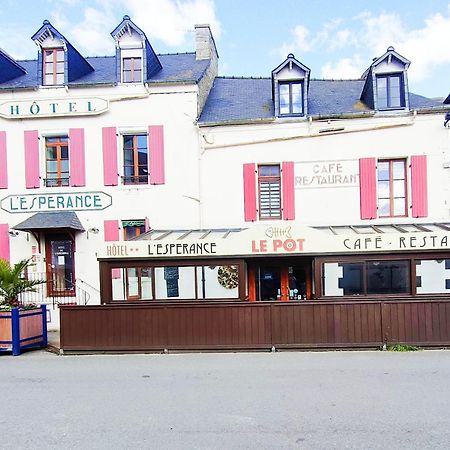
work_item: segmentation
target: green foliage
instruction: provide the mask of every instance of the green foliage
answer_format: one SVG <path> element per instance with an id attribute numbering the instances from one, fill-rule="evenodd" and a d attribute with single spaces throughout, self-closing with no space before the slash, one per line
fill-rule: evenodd
<path id="1" fill-rule="evenodd" d="M 394 344 L 396 345 L 388 346 L 388 350 L 390 351 L 399 352 L 403 352 L 416 351 L 420 350 L 418 347 L 404 344 Z"/>
<path id="2" fill-rule="evenodd" d="M 7 261 L 0 259 L 0 298 L 3 298 L 1 302 L 1 306 L 8 308 L 20 306 L 19 301 L 19 294 L 27 292 L 33 292 L 36 290 L 36 286 L 46 282 L 42 280 L 28 280 L 23 278 L 23 274 L 26 269 L 32 265 L 31 259 L 25 259 L 20 261 L 13 266 Z"/>

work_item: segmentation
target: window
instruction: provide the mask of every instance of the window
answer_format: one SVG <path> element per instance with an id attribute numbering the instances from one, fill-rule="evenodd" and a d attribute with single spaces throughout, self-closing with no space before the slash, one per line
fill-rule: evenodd
<path id="1" fill-rule="evenodd" d="M 122 75 L 122 83 L 133 83 L 142 82 L 142 57 L 129 57 L 122 59 L 123 68 Z"/>
<path id="2" fill-rule="evenodd" d="M 301 115 L 304 113 L 303 108 L 303 82 L 295 81 L 297 82 L 279 82 L 279 111 L 280 115 Z"/>
<path id="3" fill-rule="evenodd" d="M 112 283 L 112 301 L 138 300 L 178 300 L 239 299 L 239 264 L 215 265 L 213 260 L 210 265 L 161 266 L 155 267 L 132 267 L 114 268 L 111 273 Z"/>
<path id="4" fill-rule="evenodd" d="M 148 184 L 148 161 L 147 138 L 147 134 L 140 134 L 136 135 L 123 135 L 123 155 L 124 167 L 123 184 Z"/>
<path id="5" fill-rule="evenodd" d="M 122 220 L 122 224 L 124 235 L 124 240 L 129 240 L 142 234 L 145 232 L 145 220 L 124 220 L 123 222 Z"/>
<path id="6" fill-rule="evenodd" d="M 280 165 L 260 165 L 258 168 L 258 179 L 259 201 L 259 219 L 281 219 L 281 188 Z"/>
<path id="7" fill-rule="evenodd" d="M 379 217 L 402 217 L 407 215 L 407 201 L 406 192 L 407 188 L 406 179 L 406 159 L 395 159 L 393 160 L 382 160 L 378 161 L 377 174 L 378 208 L 378 213 Z"/>
<path id="8" fill-rule="evenodd" d="M 45 186 L 50 187 L 69 186 L 69 141 L 68 136 L 59 136 L 57 137 L 46 137 L 45 140 L 46 168 Z"/>
<path id="9" fill-rule="evenodd" d="M 385 75 L 376 77 L 376 83 L 377 95 L 378 109 L 401 108 L 405 106 L 405 101 L 402 86 L 402 77 L 401 73 L 396 75 Z"/>
<path id="10" fill-rule="evenodd" d="M 43 85 L 49 86 L 54 85 L 64 85 L 64 50 L 61 48 L 57 48 L 53 49 L 43 49 Z"/>
<path id="11" fill-rule="evenodd" d="M 329 262 L 323 264 L 323 281 L 322 290 L 324 296 L 357 296 L 391 294 L 409 294 L 411 290 L 410 285 L 410 260 L 370 260 L 369 261 L 341 262 Z"/>

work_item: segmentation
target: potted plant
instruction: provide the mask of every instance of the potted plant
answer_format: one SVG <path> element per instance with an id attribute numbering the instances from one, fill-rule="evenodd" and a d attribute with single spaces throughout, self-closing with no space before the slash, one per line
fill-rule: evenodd
<path id="1" fill-rule="evenodd" d="M 36 290 L 36 286 L 45 282 L 42 280 L 28 280 L 22 276 L 26 269 L 32 265 L 31 259 L 25 259 L 20 261 L 12 266 L 8 261 L 0 259 L 0 350 L 12 351 L 13 355 L 20 354 L 21 349 L 34 346 L 47 346 L 47 333 L 46 310 L 45 304 L 40 307 L 33 305 L 24 306 L 20 301 L 20 294 L 27 292 L 32 292 Z"/>

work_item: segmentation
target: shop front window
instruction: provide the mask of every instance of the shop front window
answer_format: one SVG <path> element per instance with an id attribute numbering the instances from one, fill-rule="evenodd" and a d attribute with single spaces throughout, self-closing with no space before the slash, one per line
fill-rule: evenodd
<path id="1" fill-rule="evenodd" d="M 431 259 L 429 260 L 416 260 L 416 290 L 417 294 L 439 294 L 450 293 L 450 259 Z"/>
<path id="2" fill-rule="evenodd" d="M 410 261 L 406 260 L 380 260 L 378 261 L 340 262 L 328 262 L 323 264 L 323 274 L 322 291 L 324 296 L 357 296 L 389 294 L 410 294 Z"/>

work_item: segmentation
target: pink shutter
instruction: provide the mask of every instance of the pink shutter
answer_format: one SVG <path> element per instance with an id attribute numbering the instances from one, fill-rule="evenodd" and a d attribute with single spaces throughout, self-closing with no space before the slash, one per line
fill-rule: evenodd
<path id="1" fill-rule="evenodd" d="M 148 126 L 148 146 L 149 168 L 150 173 L 149 180 L 149 184 L 164 184 L 165 182 L 164 148 L 164 131 L 162 125 Z"/>
<path id="2" fill-rule="evenodd" d="M 10 246 L 9 225 L 7 224 L 0 224 L 0 259 L 7 260 L 5 261 L 10 261 Z"/>
<path id="3" fill-rule="evenodd" d="M 117 220 L 105 220 L 104 223 L 104 240 L 107 241 L 119 241 L 119 221 Z"/>
<path id="4" fill-rule="evenodd" d="M 104 220 L 104 241 L 119 241 L 119 220 Z M 112 268 L 111 273 L 112 279 L 117 279 L 121 277 L 121 269 L 117 268 Z"/>
<path id="5" fill-rule="evenodd" d="M 85 186 L 85 149 L 84 128 L 77 128 L 75 129 L 69 129 L 69 150 L 70 172 L 70 186 Z"/>
<path id="6" fill-rule="evenodd" d="M 256 167 L 255 163 L 247 163 L 243 165 L 244 194 L 244 217 L 245 221 L 256 221 L 257 217 L 256 198 Z"/>
<path id="7" fill-rule="evenodd" d="M 25 163 L 25 169 L 26 187 L 27 189 L 34 188 L 38 188 L 40 184 L 40 174 L 39 151 L 39 144 L 38 131 L 34 130 L 28 130 L 24 132 Z"/>
<path id="8" fill-rule="evenodd" d="M 361 219 L 373 219 L 377 217 L 376 172 L 376 158 L 363 158 L 359 160 L 359 172 L 360 194 L 360 209 Z"/>
<path id="9" fill-rule="evenodd" d="M 8 189 L 7 163 L 7 159 L 6 136 L 6 131 L 0 131 L 0 189 Z"/>
<path id="10" fill-rule="evenodd" d="M 411 156 L 411 191 L 412 213 L 412 217 L 418 218 L 420 217 L 428 217 L 427 184 L 427 159 L 426 155 Z"/>
<path id="11" fill-rule="evenodd" d="M 102 129 L 103 162 L 104 186 L 114 186 L 118 185 L 118 169 L 117 148 L 117 144 L 116 127 L 106 127 Z"/>
<path id="12" fill-rule="evenodd" d="M 147 217 L 145 217 L 144 222 L 144 228 L 145 232 L 150 231 L 151 227 L 149 218 Z"/>
<path id="13" fill-rule="evenodd" d="M 283 220 L 295 220 L 295 204 L 294 181 L 294 162 L 282 162 L 282 194 L 283 216 Z"/>

